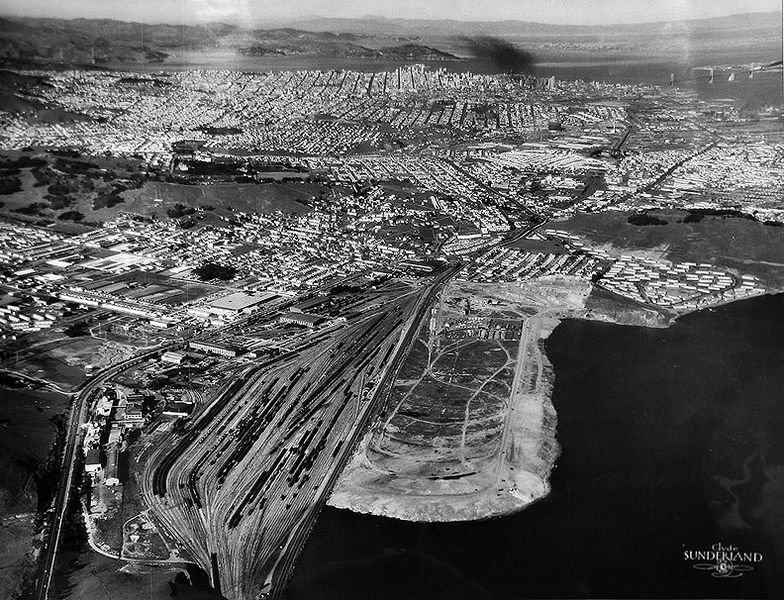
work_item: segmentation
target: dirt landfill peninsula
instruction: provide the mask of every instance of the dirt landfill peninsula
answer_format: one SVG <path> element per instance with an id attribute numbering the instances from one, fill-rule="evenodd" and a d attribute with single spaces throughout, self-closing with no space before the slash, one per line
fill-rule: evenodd
<path id="1" fill-rule="evenodd" d="M 329 500 L 331 506 L 413 521 L 460 521 L 487 518 L 516 511 L 549 493 L 549 476 L 560 449 L 555 438 L 556 417 L 551 400 L 553 370 L 543 351 L 543 342 L 563 317 L 586 316 L 586 302 L 592 287 L 586 280 L 565 276 L 550 276 L 522 282 L 484 284 L 461 281 L 450 282 L 442 291 L 386 397 L 383 414 L 361 442 Z"/>

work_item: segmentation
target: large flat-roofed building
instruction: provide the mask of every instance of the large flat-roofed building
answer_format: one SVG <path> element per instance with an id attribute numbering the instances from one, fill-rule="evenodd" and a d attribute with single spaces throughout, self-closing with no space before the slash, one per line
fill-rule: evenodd
<path id="1" fill-rule="evenodd" d="M 107 446 L 106 458 L 107 456 L 106 465 L 104 472 L 104 482 L 106 486 L 116 486 L 120 484 L 118 464 L 119 458 L 119 450 L 117 444 L 111 444 Z"/>
<path id="2" fill-rule="evenodd" d="M 180 365 L 185 360 L 186 356 L 184 353 L 172 351 L 167 351 L 163 353 L 161 358 L 162 362 L 167 362 L 176 365 Z"/>
<path id="3" fill-rule="evenodd" d="M 316 315 L 298 312 L 290 312 L 282 315 L 280 319 L 282 322 L 295 324 L 310 327 L 314 327 L 325 320 L 324 318 Z"/>
<path id="4" fill-rule="evenodd" d="M 236 348 L 228 346 L 198 341 L 189 341 L 189 347 L 194 350 L 200 351 L 205 353 L 218 355 L 232 358 L 237 356 L 238 352 Z"/>
<path id="5" fill-rule="evenodd" d="M 211 301 L 207 305 L 213 312 L 225 314 L 248 313 L 254 310 L 261 304 L 276 296 L 273 294 L 266 293 L 258 294 L 250 294 L 243 292 L 235 292 L 221 298 Z"/>
<path id="6" fill-rule="evenodd" d="M 100 452 L 100 448 L 90 448 L 86 456 L 85 461 L 85 471 L 90 474 L 95 473 L 101 470 Z"/>

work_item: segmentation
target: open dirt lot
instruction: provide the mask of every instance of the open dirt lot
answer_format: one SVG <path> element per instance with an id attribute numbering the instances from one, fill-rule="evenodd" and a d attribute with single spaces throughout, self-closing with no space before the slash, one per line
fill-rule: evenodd
<path id="1" fill-rule="evenodd" d="M 329 501 L 334 506 L 414 521 L 445 521 L 479 519 L 512 512 L 549 493 L 549 474 L 559 450 L 554 436 L 555 414 L 550 401 L 552 369 L 542 351 L 542 342 L 563 317 L 581 311 L 591 288 L 587 282 L 560 276 L 512 284 L 451 283 L 443 290 L 428 320 L 422 323 L 418 337 L 386 399 L 385 411 L 361 443 Z"/>

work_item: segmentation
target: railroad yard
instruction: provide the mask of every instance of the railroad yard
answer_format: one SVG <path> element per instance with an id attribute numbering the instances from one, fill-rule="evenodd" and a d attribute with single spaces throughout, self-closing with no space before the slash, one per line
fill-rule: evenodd
<path id="1" fill-rule="evenodd" d="M 178 556 L 191 559 L 209 573 L 213 587 L 229 598 L 253 598 L 261 591 L 274 597 L 281 592 L 299 548 L 348 457 L 356 437 L 376 411 L 376 392 L 399 364 L 394 358 L 409 342 L 408 332 L 421 316 L 441 278 L 435 278 L 430 282 L 409 286 L 401 293 L 400 283 L 366 294 L 350 319 L 295 338 L 290 346 L 276 355 L 231 372 L 226 387 L 214 395 L 183 429 L 158 432 L 148 439 L 141 457 L 143 497 L 164 536 L 177 548 Z"/>
<path id="2" fill-rule="evenodd" d="M 31 506 L 18 515 L 0 509 L 0 523 L 28 538 L 25 545 L 7 544 L 8 571 L 0 580 L 0 596 L 25 580 L 35 600 L 85 600 L 103 594 L 137 598 L 166 587 L 162 573 L 178 573 L 163 593 L 186 598 L 221 597 L 230 600 L 271 600 L 297 596 L 289 582 L 317 521 L 325 505 L 407 521 L 451 523 L 435 527 L 393 523 L 390 527 L 455 530 L 457 523 L 510 515 L 560 489 L 549 480 L 563 443 L 559 474 L 570 455 L 567 411 L 557 416 L 552 401 L 557 353 L 544 343 L 562 320 L 581 319 L 663 328 L 690 313 L 784 290 L 784 128 L 780 102 L 756 106 L 724 93 L 706 94 L 674 78 L 599 77 L 598 65 L 572 72 L 537 63 L 513 72 L 415 44 L 370 50 L 349 42 L 362 34 L 315 32 L 279 29 L 292 45 L 240 47 L 232 68 L 176 68 L 146 61 L 175 56 L 148 52 L 176 30 L 143 24 L 139 63 L 109 66 L 102 44 L 119 36 L 111 22 L 76 20 L 57 27 L 93 27 L 102 37 L 90 42 L 89 65 L 64 62 L 62 48 L 47 47 L 45 63 L 16 63 L 0 74 L 0 381 L 9 397 L 30 395 L 32 409 L 0 415 L 1 441 L 16 452 L 8 479 Z M 590 48 L 544 32 L 537 54 L 554 52 L 568 60 L 610 52 L 613 69 L 632 69 L 603 34 Z M 749 54 L 748 85 L 760 86 L 782 66 L 766 52 Z M 19 425 L 26 419 L 48 428 L 51 452 L 31 452 Z M 214 50 L 240 37 L 206 25 L 190 32 Z M 369 552 L 359 561 L 323 559 L 327 574 L 381 564 Z M 76 577 L 67 557 L 74 543 L 103 567 L 85 559 Z M 302 62 L 306 47 L 339 52 L 325 63 Z M 766 43 L 781 33 L 756 26 L 744 31 Z M 106 585 L 95 573 L 111 571 L 110 561 L 122 586 Z M 32 485 L 46 479 L 38 505 L 33 509 Z M 44 37 L 65 47 L 48 18 Z M 240 69 L 246 60 L 279 67 Z M 413 30 L 395 41 L 421 39 Z"/>

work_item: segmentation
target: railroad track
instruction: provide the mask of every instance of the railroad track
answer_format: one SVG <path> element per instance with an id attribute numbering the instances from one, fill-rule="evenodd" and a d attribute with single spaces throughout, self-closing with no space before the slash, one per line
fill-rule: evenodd
<path id="1" fill-rule="evenodd" d="M 232 600 L 252 598 L 262 589 L 282 590 L 301 546 L 342 469 L 375 412 L 377 401 L 364 401 L 366 378 L 384 372 L 383 382 L 389 378 L 383 367 L 399 369 L 400 360 L 387 361 L 393 349 L 410 343 L 412 323 L 422 319 L 434 290 L 412 287 L 402 296 L 397 288 L 385 304 L 374 296 L 367 309 L 348 324 L 310 337 L 302 346 L 253 368 L 236 380 L 205 408 L 181 434 L 172 434 L 149 454 L 142 478 L 143 495 L 162 525 L 212 577 L 212 584 Z"/>
<path id="2" fill-rule="evenodd" d="M 61 465 L 60 477 L 53 505 L 52 517 L 46 529 L 43 556 L 36 582 L 35 600 L 47 600 L 51 589 L 61 537 L 69 506 L 78 454 L 81 426 L 86 422 L 89 402 L 100 386 L 108 379 L 131 367 L 178 345 L 173 343 L 150 350 L 97 373 L 77 387 L 78 392 L 73 401 L 69 413 L 68 426 Z"/>

